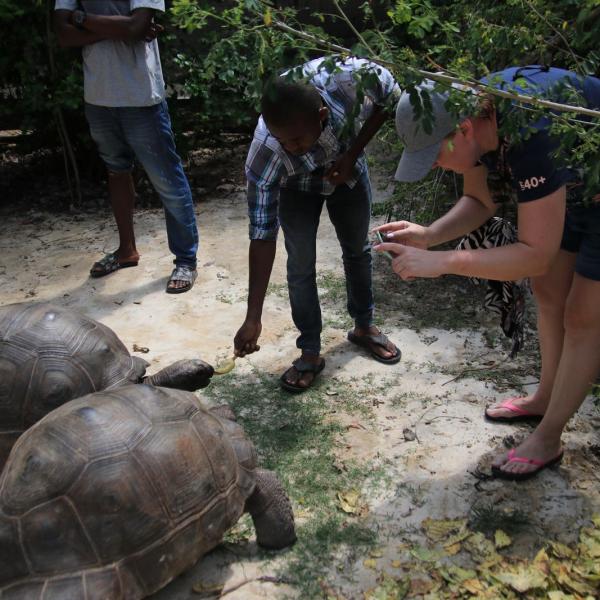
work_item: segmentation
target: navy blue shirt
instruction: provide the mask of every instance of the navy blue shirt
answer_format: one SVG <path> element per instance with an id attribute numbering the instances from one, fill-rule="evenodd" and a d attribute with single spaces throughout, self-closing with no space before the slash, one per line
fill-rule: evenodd
<path id="1" fill-rule="evenodd" d="M 554 157 L 560 141 L 550 134 L 551 117 L 546 116 L 527 125 L 537 131 L 529 137 L 513 143 L 509 140 L 501 140 L 499 150 L 484 155 L 481 159 L 491 173 L 509 179 L 520 203 L 534 200 L 547 196 L 567 184 L 567 197 L 569 204 L 581 200 L 583 165 L 573 165 L 568 162 L 569 157 Z M 579 92 L 583 98 L 576 101 L 580 107 L 585 99 L 585 107 L 595 109 L 600 108 L 600 79 L 590 76 L 583 77 L 567 70 L 539 66 L 511 67 L 480 80 L 499 89 L 504 89 L 553 101 L 574 104 L 564 97 L 569 95 L 569 88 L 573 88 Z M 499 126 L 504 115 L 498 114 Z M 577 118 L 584 120 L 584 115 Z"/>

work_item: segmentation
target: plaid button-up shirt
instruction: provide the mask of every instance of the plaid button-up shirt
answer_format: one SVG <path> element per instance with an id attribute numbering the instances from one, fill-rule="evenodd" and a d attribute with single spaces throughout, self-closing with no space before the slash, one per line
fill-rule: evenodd
<path id="1" fill-rule="evenodd" d="M 364 81 L 364 100 L 355 123 L 360 127 L 372 112 L 374 105 L 391 106 L 399 99 L 400 90 L 391 73 L 381 66 L 362 59 L 351 58 L 337 62 L 335 70 L 330 73 L 323 68 L 319 69 L 325 58 L 318 58 L 303 65 L 303 72 L 307 80 L 316 87 L 329 111 L 329 116 L 321 134 L 313 148 L 304 155 L 296 156 L 285 151 L 277 140 L 270 133 L 261 115 L 256 128 L 246 162 L 247 193 L 250 224 L 249 231 L 250 239 L 275 240 L 279 229 L 278 212 L 279 190 L 285 188 L 328 195 L 334 191 L 335 185 L 324 178 L 324 173 L 350 146 L 353 138 L 345 134 L 350 116 L 353 112 L 357 99 L 357 89 L 359 81 Z M 351 178 L 345 184 L 352 188 L 363 177 L 370 186 L 365 155 L 363 151 L 355 164 Z M 362 79 L 366 73 L 376 75 Z"/>

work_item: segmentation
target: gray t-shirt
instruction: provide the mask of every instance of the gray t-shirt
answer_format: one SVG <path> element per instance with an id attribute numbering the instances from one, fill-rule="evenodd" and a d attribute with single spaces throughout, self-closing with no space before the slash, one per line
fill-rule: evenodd
<path id="1" fill-rule="evenodd" d="M 84 66 L 84 96 L 87 103 L 101 106 L 116 107 L 132 107 L 151 106 L 159 103 L 165 98 L 165 88 L 161 66 L 157 40 L 150 42 L 128 42 L 113 40 L 106 40 L 82 47 Z M 133 10 L 140 8 L 150 8 L 164 13 L 165 7 L 165 0 L 81 0 L 82 7 L 89 14 L 112 16 L 129 16 Z M 75 10 L 79 7 L 77 0 L 55 0 L 55 10 Z"/>

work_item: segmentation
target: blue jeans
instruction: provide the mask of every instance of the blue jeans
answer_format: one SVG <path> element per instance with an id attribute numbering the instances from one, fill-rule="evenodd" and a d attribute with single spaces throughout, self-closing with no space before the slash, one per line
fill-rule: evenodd
<path id="1" fill-rule="evenodd" d="M 370 184 L 363 179 L 352 189 L 340 184 L 330 196 L 285 189 L 280 190 L 279 220 L 283 232 L 287 254 L 287 279 L 293 320 L 300 333 L 295 345 L 305 353 L 318 355 L 321 349 L 320 336 L 322 329 L 322 321 L 316 281 L 316 237 L 323 205 L 325 203 L 341 247 L 346 283 L 348 312 L 354 320 L 357 327 L 366 328 L 373 324 L 372 257 L 368 235 L 371 207 Z"/>
<path id="2" fill-rule="evenodd" d="M 119 173 L 132 171 L 135 158 L 141 163 L 163 204 L 165 214 L 169 249 L 175 256 L 175 264 L 196 268 L 196 257 L 199 240 L 191 191 L 179 156 L 176 151 L 167 105 L 164 101 L 156 105 L 145 107 L 107 107 L 85 104 L 85 112 L 91 134 L 109 171 Z"/>

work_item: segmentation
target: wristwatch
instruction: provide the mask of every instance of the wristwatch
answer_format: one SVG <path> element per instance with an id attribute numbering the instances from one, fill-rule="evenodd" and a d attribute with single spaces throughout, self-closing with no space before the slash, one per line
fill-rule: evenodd
<path id="1" fill-rule="evenodd" d="M 86 18 L 86 12 L 82 10 L 75 10 L 73 13 L 72 17 L 72 21 L 75 27 L 80 28 L 78 29 L 83 29 Z"/>

